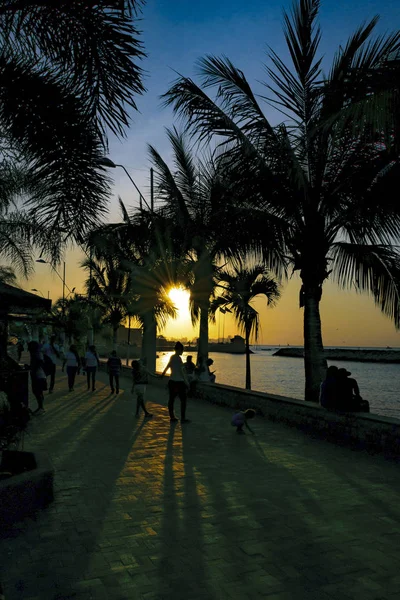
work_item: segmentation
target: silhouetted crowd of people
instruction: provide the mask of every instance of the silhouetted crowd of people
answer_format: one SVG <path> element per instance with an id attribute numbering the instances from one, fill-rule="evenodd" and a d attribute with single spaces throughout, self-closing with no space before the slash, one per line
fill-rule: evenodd
<path id="1" fill-rule="evenodd" d="M 361 397 L 359 387 L 356 380 L 350 377 L 351 373 L 344 368 L 339 368 L 332 365 L 327 370 L 326 377 L 321 385 L 320 396 L 320 405 L 329 410 L 334 410 L 352 412 L 369 412 L 369 402 L 365 400 Z"/>

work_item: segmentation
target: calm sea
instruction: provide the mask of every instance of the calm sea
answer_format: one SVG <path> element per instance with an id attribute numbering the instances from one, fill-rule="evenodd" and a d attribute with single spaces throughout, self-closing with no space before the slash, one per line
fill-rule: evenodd
<path id="1" fill-rule="evenodd" d="M 343 367 L 352 372 L 352 376 L 358 380 L 361 396 L 370 402 L 371 412 L 391 417 L 400 418 L 400 364 L 365 363 L 346 361 L 329 361 L 329 364 L 336 364 L 339 368 Z M 296 358 L 277 357 L 272 355 L 277 349 L 276 347 L 261 346 L 269 349 L 265 351 L 253 348 L 251 359 L 252 389 L 256 391 L 268 392 L 300 399 L 304 398 L 304 363 L 302 359 Z M 215 361 L 211 369 L 216 371 L 217 383 L 225 384 L 245 388 L 245 356 L 212 352 L 208 355 Z M 157 371 L 162 371 L 166 364 L 171 353 L 160 353 L 157 362 Z M 189 354 L 196 358 L 196 352 L 184 353 L 183 360 Z"/>

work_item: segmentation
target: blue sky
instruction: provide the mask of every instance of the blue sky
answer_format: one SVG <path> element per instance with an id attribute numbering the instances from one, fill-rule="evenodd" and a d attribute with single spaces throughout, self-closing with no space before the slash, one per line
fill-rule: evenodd
<path id="1" fill-rule="evenodd" d="M 195 64 L 197 59 L 207 54 L 228 56 L 236 66 L 242 69 L 253 88 L 256 92 L 263 93 L 263 87 L 258 81 L 266 81 L 264 66 L 267 62 L 267 45 L 271 46 L 280 56 L 287 56 L 282 30 L 282 8 L 290 9 L 291 3 L 283 0 L 262 1 L 258 0 L 202 0 L 196 3 L 185 0 L 148 0 L 148 4 L 144 7 L 141 22 L 142 37 L 148 57 L 141 63 L 146 72 L 145 83 L 147 91 L 143 96 L 136 98 L 140 113 L 132 112 L 132 122 L 125 141 L 110 139 L 110 156 L 114 162 L 123 164 L 147 197 L 149 188 L 149 160 L 147 154 L 147 143 L 153 144 L 167 161 L 171 154 L 166 139 L 164 128 L 172 125 L 174 120 L 171 110 L 162 108 L 159 96 L 166 91 L 176 76 L 174 70 L 186 76 L 196 77 Z M 323 36 L 320 50 L 325 56 L 324 64 L 329 68 L 330 59 L 339 44 L 345 44 L 348 37 L 358 25 L 377 14 L 382 16 L 376 31 L 383 33 L 400 27 L 400 0 L 348 0 L 327 0 L 321 3 L 320 20 Z M 111 204 L 110 219 L 115 220 L 117 213 L 116 199 L 119 194 L 128 206 L 137 204 L 137 194 L 122 170 L 118 169 L 109 173 L 115 178 L 114 199 Z M 280 117 L 264 104 L 265 112 L 273 122 L 278 122 Z"/>

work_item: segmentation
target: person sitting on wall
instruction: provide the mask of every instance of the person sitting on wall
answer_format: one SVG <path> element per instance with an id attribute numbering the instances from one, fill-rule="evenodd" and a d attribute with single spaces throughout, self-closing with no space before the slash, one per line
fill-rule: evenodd
<path id="1" fill-rule="evenodd" d="M 350 377 L 351 373 L 344 368 L 339 368 L 337 374 L 337 393 L 340 400 L 340 404 L 343 406 L 342 410 L 353 412 L 370 412 L 369 402 L 365 400 L 361 397 L 358 384 L 356 380 Z"/>
<path id="2" fill-rule="evenodd" d="M 217 371 L 210 371 L 210 366 L 212 366 L 214 362 L 213 359 L 209 358 L 206 362 L 208 376 L 209 380 L 211 383 L 215 383 L 216 379 L 215 372 Z"/>
<path id="3" fill-rule="evenodd" d="M 338 368 L 333 365 L 328 367 L 325 380 L 322 382 L 320 390 L 320 405 L 325 408 L 329 410 L 333 410 L 338 408 Z"/>

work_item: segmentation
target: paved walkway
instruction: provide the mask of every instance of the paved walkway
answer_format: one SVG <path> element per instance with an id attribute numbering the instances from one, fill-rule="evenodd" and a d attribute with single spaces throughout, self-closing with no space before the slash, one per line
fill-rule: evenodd
<path id="1" fill-rule="evenodd" d="M 400 491 L 399 468 L 397 463 L 311 438 L 295 430 L 257 418 L 253 423 L 257 436 L 237 436 L 230 426 L 230 410 L 193 400 L 189 403 L 188 416 L 194 420 L 191 424 L 170 426 L 166 408 L 166 389 L 149 389 L 153 420 L 134 419 L 128 380 L 123 380 L 123 393 L 112 397 L 105 383 L 98 383 L 96 393 L 87 393 L 82 375 L 74 393 L 67 393 L 65 376 L 58 374 L 57 393 L 46 397 L 46 414 L 33 420 L 24 448 L 47 451 L 55 467 L 56 500 L 51 506 L 0 535 L 0 567 L 7 600 L 65 600 L 69 599 L 124 600 L 245 600 L 263 598 L 270 600 L 370 600 L 399 599 L 400 590 Z"/>

